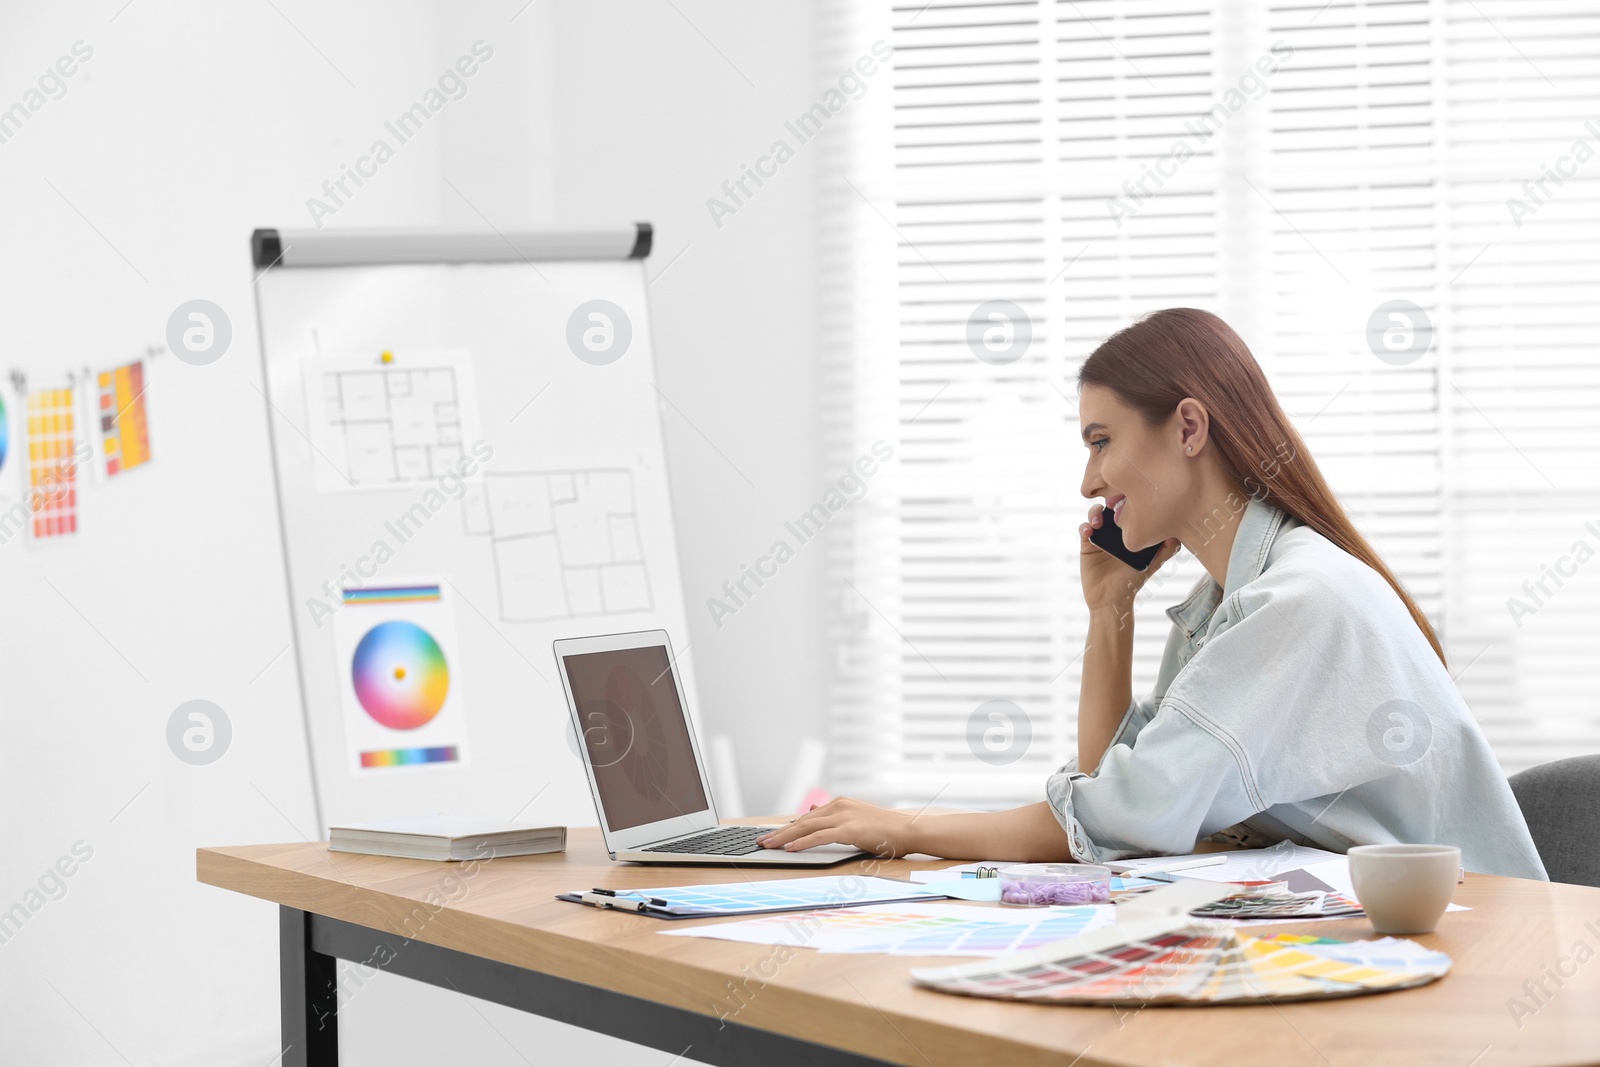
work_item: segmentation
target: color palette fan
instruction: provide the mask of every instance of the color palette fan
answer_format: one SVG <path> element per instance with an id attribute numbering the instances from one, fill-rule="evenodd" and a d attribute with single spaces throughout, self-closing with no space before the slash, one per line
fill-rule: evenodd
<path id="1" fill-rule="evenodd" d="M 1304 937 L 1247 937 L 1226 924 L 1199 920 L 1139 919 L 1063 941 L 1036 951 L 954 967 L 913 969 L 911 975 L 916 984 L 952 994 L 1059 1004 L 1195 1004 L 1326 999 L 1407 988 L 1437 980 L 1450 970 L 1451 958 L 1404 939 L 1346 942 Z"/>

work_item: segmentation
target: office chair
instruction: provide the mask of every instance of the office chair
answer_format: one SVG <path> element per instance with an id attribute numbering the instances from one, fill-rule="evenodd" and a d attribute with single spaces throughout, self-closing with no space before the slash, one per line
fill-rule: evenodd
<path id="1" fill-rule="evenodd" d="M 1600 887 L 1600 754 L 1563 758 L 1511 775 L 1509 783 L 1527 823 L 1538 852 L 1551 880 Z"/>

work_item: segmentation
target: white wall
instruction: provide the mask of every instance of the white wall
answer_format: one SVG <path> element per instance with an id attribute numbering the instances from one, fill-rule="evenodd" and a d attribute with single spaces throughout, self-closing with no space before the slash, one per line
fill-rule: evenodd
<path id="1" fill-rule="evenodd" d="M 167 316 L 181 302 L 203 296 L 229 312 L 235 337 L 227 357 L 201 368 L 162 355 L 149 362 L 152 465 L 81 493 L 81 535 L 70 545 L 0 544 L 0 839 L 0 910 L 15 904 L 79 840 L 94 852 L 0 949 L 0 1045 L 7 1063 L 268 1063 L 277 1053 L 275 916 L 270 906 L 194 883 L 196 845 L 291 840 L 314 833 L 259 380 L 246 236 L 255 226 L 307 224 L 306 201 L 478 38 L 496 49 L 463 97 L 381 169 L 327 225 L 533 225 L 624 218 L 657 224 L 653 295 L 661 388 L 676 406 L 666 425 L 704 721 L 738 740 L 752 804 L 769 804 L 795 738 L 821 732 L 820 558 L 803 553 L 743 611 L 714 628 L 703 603 L 818 492 L 812 162 L 801 154 L 719 230 L 704 205 L 811 97 L 811 15 L 804 4 L 483 2 L 207 4 L 196 0 L 110 0 L 90 6 L 0 3 L 0 108 L 8 107 L 79 39 L 94 55 L 0 150 L 0 373 L 16 366 L 39 388 L 60 383 L 69 367 L 103 368 L 162 344 Z M 662 1056 L 397 980 L 377 980 L 346 1009 L 347 1063 L 417 1063 L 426 1054 L 493 1065 L 558 1050 L 559 1059 L 659 1063 Z M 180 763 L 165 746 L 167 716 L 195 697 L 219 703 L 234 725 L 228 755 L 206 768 Z M 425 1013 L 436 1022 L 417 1043 L 386 1037 Z M 10 460 L 0 498 L 19 494 Z"/>
<path id="2" fill-rule="evenodd" d="M 805 545 L 765 586 L 717 626 L 706 602 L 786 535 L 782 526 L 821 497 L 816 252 L 816 144 L 804 146 L 769 180 L 718 226 L 706 204 L 781 138 L 795 144 L 782 125 L 816 100 L 811 23 L 817 14 L 799 2 L 755 5 L 728 3 L 563 4 L 556 8 L 555 204 L 561 217 L 601 217 L 617 211 L 656 224 L 652 302 L 661 389 L 671 403 L 665 422 L 701 711 L 707 729 L 734 737 L 751 813 L 769 813 L 798 738 L 823 734 L 822 545 Z"/>

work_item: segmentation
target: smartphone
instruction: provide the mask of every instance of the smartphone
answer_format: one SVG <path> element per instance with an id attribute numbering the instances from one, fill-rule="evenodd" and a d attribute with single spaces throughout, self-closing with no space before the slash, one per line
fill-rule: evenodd
<path id="1" fill-rule="evenodd" d="M 1125 545 L 1120 527 L 1117 526 L 1112 510 L 1108 508 L 1102 512 L 1102 525 L 1097 529 L 1092 530 L 1090 539 L 1093 544 L 1135 569 L 1142 572 L 1148 568 L 1161 547 L 1160 543 L 1138 551 L 1130 551 Z"/>

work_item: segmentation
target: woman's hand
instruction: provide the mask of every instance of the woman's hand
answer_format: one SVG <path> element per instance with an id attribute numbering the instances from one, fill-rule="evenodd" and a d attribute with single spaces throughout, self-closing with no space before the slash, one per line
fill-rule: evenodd
<path id="1" fill-rule="evenodd" d="M 1109 607 L 1121 610 L 1130 608 L 1137 592 L 1182 545 L 1178 538 L 1169 538 L 1164 541 L 1147 569 L 1140 572 L 1092 543 L 1090 537 L 1103 523 L 1104 505 L 1098 503 L 1091 505 L 1088 522 L 1080 524 L 1080 577 L 1086 604 L 1092 610 Z"/>
<path id="2" fill-rule="evenodd" d="M 911 825 L 915 817 L 907 813 L 884 808 L 847 797 L 840 797 L 816 807 L 758 840 L 763 847 L 796 851 L 818 845 L 833 843 L 846 844 L 884 857 L 897 858 L 918 850 L 911 846 Z"/>

